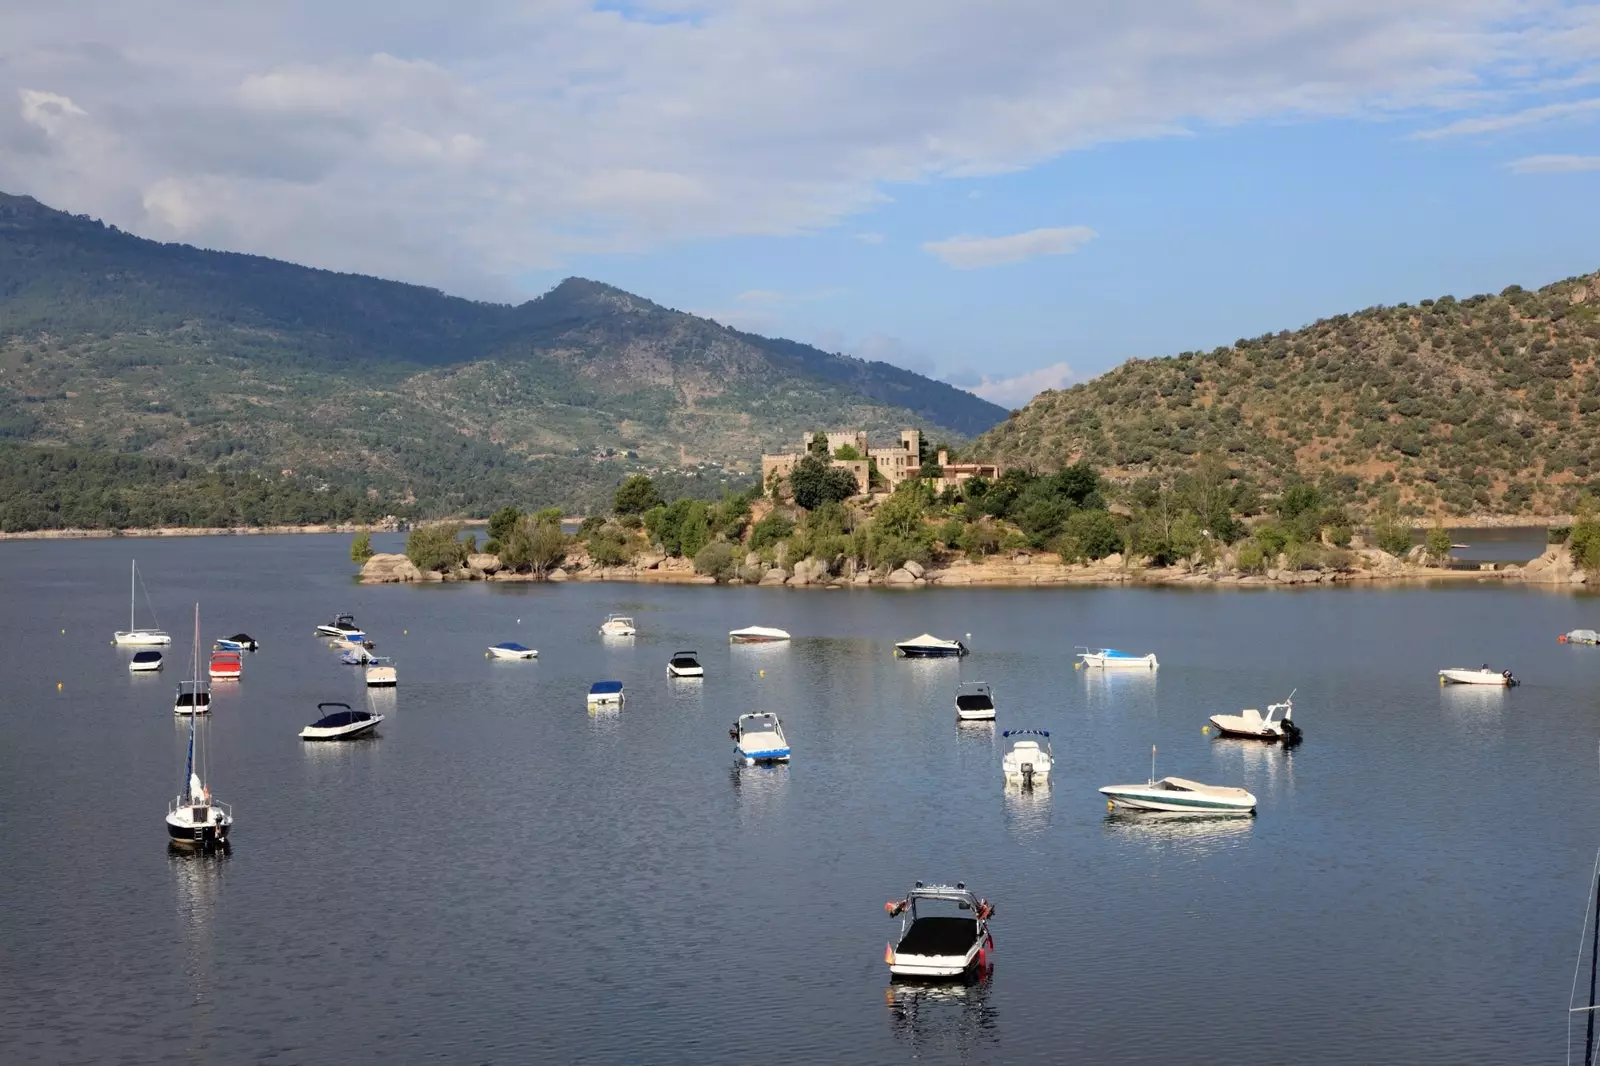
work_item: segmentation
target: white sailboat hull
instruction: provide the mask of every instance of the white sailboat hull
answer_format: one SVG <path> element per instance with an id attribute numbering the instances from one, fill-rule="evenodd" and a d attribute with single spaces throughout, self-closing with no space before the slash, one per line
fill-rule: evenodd
<path id="1" fill-rule="evenodd" d="M 1154 652 L 1143 656 L 1111 656 L 1094 653 L 1080 655 L 1084 666 L 1108 669 L 1140 669 L 1145 670 L 1158 668 L 1158 662 Z"/>
<path id="2" fill-rule="evenodd" d="M 166 646 L 172 643 L 170 635 L 162 630 L 146 630 L 118 631 L 114 634 L 114 643 L 123 646 Z"/>

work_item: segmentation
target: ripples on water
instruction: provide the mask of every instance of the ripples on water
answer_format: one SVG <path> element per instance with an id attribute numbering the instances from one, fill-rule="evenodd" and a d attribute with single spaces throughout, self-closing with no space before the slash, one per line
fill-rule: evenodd
<path id="1" fill-rule="evenodd" d="M 1122 589 L 809 592 L 597 585 L 353 587 L 343 537 L 0 545 L 0 668 L 9 682 L 0 742 L 1 855 L 0 1058 L 7 1062 L 457 1061 L 682 1062 L 1498 1063 L 1552 1061 L 1564 1046 L 1563 1010 L 1595 841 L 1596 649 L 1557 646 L 1555 634 L 1597 621 L 1592 599 L 1497 587 L 1248 594 Z M 200 598 L 207 635 L 245 629 L 263 640 L 238 686 L 220 686 L 208 730 L 214 790 L 238 815 L 232 856 L 168 854 L 160 818 L 180 783 L 186 729 L 169 712 L 178 672 L 129 676 L 124 655 L 105 643 L 123 615 L 128 556 L 133 553 L 169 626 Z M 919 879 L 962 879 L 997 903 L 995 972 L 987 981 L 952 987 L 891 986 L 880 958 L 896 928 L 880 906 Z M 1147 777 L 1154 743 L 1158 772 L 1251 788 L 1262 804 L 1257 818 L 1200 819 L 1108 813 L 1096 787 Z M 310 629 L 339 610 L 353 610 L 399 667 L 399 690 L 368 693 Z M 1279 700 L 1293 688 L 1306 742 L 1295 751 L 1202 735 L 1207 715 Z M 789 766 L 736 766 L 726 730 L 740 712 L 779 712 L 796 754 Z M 1049 728 L 1056 761 L 1048 787 L 1007 790 L 999 770 L 1004 728 Z M 330 698 L 385 713 L 378 736 L 351 744 L 302 744 L 294 734 Z M 1072 670 L 1075 643 L 1158 651 L 1157 674 Z M 973 636 L 966 661 L 894 660 L 892 642 L 920 632 Z M 1489 660 L 1526 679 L 1516 690 L 1436 686 L 1438 667 Z M 956 724 L 952 696 L 962 678 L 994 685 L 999 724 Z M 728 628 L 777 624 L 797 634 L 791 645 L 726 645 Z M 668 680 L 666 657 L 696 647 L 709 673 L 702 683 Z M 600 677 L 626 683 L 625 708 L 589 710 L 583 694 Z M 638 638 L 602 641 L 595 629 L 610 611 L 635 615 Z M 531 663 L 484 659 L 483 648 L 513 638 L 540 649 Z"/>

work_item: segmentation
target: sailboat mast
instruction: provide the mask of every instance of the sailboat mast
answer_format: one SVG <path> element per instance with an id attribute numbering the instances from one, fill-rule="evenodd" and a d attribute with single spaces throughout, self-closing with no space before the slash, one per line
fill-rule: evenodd
<path id="1" fill-rule="evenodd" d="M 190 725 L 186 769 L 182 794 L 191 798 L 190 792 L 194 769 L 194 757 L 196 730 L 196 720 L 198 716 L 198 668 L 199 632 L 198 605 L 196 603 L 193 657 L 193 676 L 190 711 Z"/>
<path id="2" fill-rule="evenodd" d="M 130 581 L 130 617 L 129 630 L 131 633 L 134 629 L 136 594 L 136 560 L 131 560 Z"/>

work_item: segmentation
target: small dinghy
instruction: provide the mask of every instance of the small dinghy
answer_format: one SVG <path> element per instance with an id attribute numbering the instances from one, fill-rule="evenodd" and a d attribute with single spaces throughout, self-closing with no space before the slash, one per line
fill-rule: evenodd
<path id="1" fill-rule="evenodd" d="M 895 651 L 898 656 L 910 658 L 934 658 L 966 656 L 969 650 L 960 641 L 946 640 L 926 633 L 917 637 L 895 644 Z"/>
<path id="2" fill-rule="evenodd" d="M 1600 643 L 1600 634 L 1592 629 L 1575 629 L 1558 637 L 1558 642 L 1563 643 L 1594 646 Z"/>
<path id="3" fill-rule="evenodd" d="M 729 639 L 731 643 L 760 643 L 786 641 L 791 640 L 791 635 L 786 631 L 778 628 L 758 626 L 752 626 L 729 631 Z"/>
<path id="4" fill-rule="evenodd" d="M 1002 768 L 1007 784 L 1019 785 L 1025 788 L 1048 782 L 1053 763 L 1053 756 L 1049 741 L 1050 733 L 1046 730 L 1025 729 L 1002 731 L 1002 737 L 1012 740 L 1002 759 Z"/>
<path id="5" fill-rule="evenodd" d="M 536 658 L 538 654 L 536 650 L 514 642 L 504 642 L 487 648 L 486 655 L 495 658 L 513 660 L 526 660 Z"/>
<path id="6" fill-rule="evenodd" d="M 637 631 L 632 616 L 609 615 L 599 628 L 600 635 L 608 637 L 631 637 L 636 635 Z"/>
<path id="7" fill-rule="evenodd" d="M 670 677 L 686 679 L 703 679 L 704 671 L 697 658 L 697 651 L 678 651 L 670 658 L 667 668 Z"/>
<path id="8" fill-rule="evenodd" d="M 214 642 L 216 648 L 228 651 L 258 651 L 258 642 L 247 634 L 240 633 L 230 637 L 217 638 Z"/>
<path id="9" fill-rule="evenodd" d="M 591 707 L 620 707 L 624 702 L 623 682 L 614 680 L 602 680 L 592 684 L 587 695 L 587 704 Z"/>
<path id="10" fill-rule="evenodd" d="M 1271 742 L 1281 740 L 1290 745 L 1299 743 L 1302 738 L 1302 732 L 1292 719 L 1292 692 L 1283 702 L 1269 704 L 1265 715 L 1257 709 L 1244 709 L 1239 714 L 1210 716 L 1209 723 L 1218 731 L 1219 735 L 1258 739 Z"/>
<path id="11" fill-rule="evenodd" d="M 982 682 L 964 682 L 958 688 L 955 700 L 958 720 L 966 722 L 994 721 L 996 717 L 996 708 L 990 686 Z"/>
<path id="12" fill-rule="evenodd" d="M 342 653 L 339 660 L 343 665 L 364 665 L 371 657 L 370 653 L 364 648 L 356 647 Z"/>
<path id="13" fill-rule="evenodd" d="M 211 707 L 211 694 L 209 681 L 180 681 L 174 703 L 174 714 L 180 716 L 204 715 L 209 714 Z"/>
<path id="14" fill-rule="evenodd" d="M 734 741 L 735 756 L 749 765 L 760 763 L 786 762 L 790 760 L 791 751 L 780 722 L 776 715 L 769 713 L 742 714 L 728 733 Z"/>
<path id="15" fill-rule="evenodd" d="M 1480 669 L 1450 668 L 1439 670 L 1440 684 L 1466 684 L 1508 687 L 1518 685 L 1519 681 L 1515 678 L 1510 670 L 1497 671 L 1485 664 Z"/>
<path id="16" fill-rule="evenodd" d="M 1159 664 L 1154 653 L 1139 656 L 1108 648 L 1092 649 L 1085 647 L 1078 652 L 1078 658 L 1082 661 L 1077 665 L 1107 669 L 1156 669 Z"/>
<path id="17" fill-rule="evenodd" d="M 319 716 L 318 720 L 302 729 L 299 734 L 301 740 L 343 740 L 370 733 L 385 719 L 383 715 L 364 710 L 353 710 L 348 704 L 337 702 L 324 702 L 317 705 Z"/>
<path id="18" fill-rule="evenodd" d="M 397 673 L 393 658 L 386 657 L 370 657 L 367 662 L 364 676 L 365 684 L 369 687 L 393 687 L 397 685 Z"/>
<path id="19" fill-rule="evenodd" d="M 129 663 L 129 670 L 133 672 L 139 672 L 160 671 L 163 666 L 163 657 L 161 652 L 152 650 L 145 650 L 134 653 Z"/>
<path id="20" fill-rule="evenodd" d="M 996 909 L 986 900 L 980 899 L 960 881 L 953 886 L 925 885 L 919 880 L 905 898 L 884 904 L 889 916 L 903 918 L 899 938 L 887 945 L 884 958 L 894 978 L 950 979 L 989 969 L 994 946 L 988 925 Z"/>
<path id="21" fill-rule="evenodd" d="M 363 642 L 365 638 L 362 631 L 351 614 L 340 614 L 331 622 L 318 625 L 315 631 L 317 635 L 337 638 L 356 639 Z"/>
<path id="22" fill-rule="evenodd" d="M 240 653 L 227 651 L 216 651 L 211 655 L 208 671 L 209 677 L 216 680 L 240 680 L 242 675 L 242 662 Z"/>
<path id="23" fill-rule="evenodd" d="M 1152 746 L 1152 777 L 1144 784 L 1115 785 L 1100 787 L 1099 792 L 1108 797 L 1108 806 L 1140 810 L 1208 814 L 1251 814 L 1256 806 L 1256 797 L 1243 788 L 1209 785 L 1178 777 L 1154 778 L 1156 748 Z"/>

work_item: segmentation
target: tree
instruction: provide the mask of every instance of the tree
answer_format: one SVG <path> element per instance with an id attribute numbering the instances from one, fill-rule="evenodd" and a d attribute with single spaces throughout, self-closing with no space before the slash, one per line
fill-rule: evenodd
<path id="1" fill-rule="evenodd" d="M 605 526 L 591 531 L 586 542 L 591 560 L 595 565 L 606 567 L 621 565 L 628 560 L 627 543 L 621 530 L 613 526 Z"/>
<path id="2" fill-rule="evenodd" d="M 858 461 L 866 458 L 852 444 L 845 444 L 835 451 L 833 456 L 835 459 L 849 461 Z"/>
<path id="3" fill-rule="evenodd" d="M 663 506 L 664 502 L 654 482 L 646 475 L 638 474 L 630 477 L 617 489 L 614 500 L 613 510 L 617 515 L 634 514 L 643 514 L 659 506 Z"/>
<path id="4" fill-rule="evenodd" d="M 1431 560 L 1441 562 L 1448 560 L 1451 548 L 1451 538 L 1449 532 L 1441 525 L 1436 525 L 1428 531 L 1425 541 L 1426 550 Z"/>
<path id="5" fill-rule="evenodd" d="M 487 535 L 490 540 L 504 542 L 512 531 L 521 515 L 519 510 L 513 506 L 505 506 L 495 511 L 489 518 L 487 528 Z"/>
<path id="6" fill-rule="evenodd" d="M 696 573 L 713 577 L 719 583 L 725 582 L 736 574 L 733 548 L 725 541 L 716 541 L 705 545 L 694 555 L 694 568 Z"/>
<path id="7" fill-rule="evenodd" d="M 793 534 L 796 524 L 781 511 L 775 509 L 752 526 L 749 546 L 752 551 L 759 551 L 767 547 L 774 546 Z"/>
<path id="8" fill-rule="evenodd" d="M 464 545 L 457 539 L 461 529 L 459 523 L 429 523 L 414 527 L 407 538 L 406 553 L 409 560 L 421 571 L 437 571 L 452 570 L 462 565 L 465 559 Z"/>
<path id="9" fill-rule="evenodd" d="M 560 529 L 559 522 L 539 521 L 537 516 L 525 516 L 519 519 L 503 547 L 501 554 L 502 564 L 514 570 L 528 570 L 541 578 L 546 575 L 564 560 L 567 546 L 567 539 Z"/>
<path id="10" fill-rule="evenodd" d="M 857 484 L 853 475 L 847 469 L 830 466 L 827 461 L 814 455 L 808 455 L 799 462 L 790 476 L 790 482 L 796 504 L 807 511 L 813 510 L 829 502 L 841 502 L 849 499 L 856 494 Z"/>
<path id="11" fill-rule="evenodd" d="M 1404 555 L 1413 545 L 1411 531 L 1408 526 L 1400 522 L 1392 511 L 1383 511 L 1373 525 L 1374 539 L 1378 547 L 1389 554 L 1397 556 Z"/>
<path id="12" fill-rule="evenodd" d="M 825 460 L 828 458 L 829 452 L 826 432 L 817 431 L 813 436 L 808 446 L 808 457 L 814 457 Z"/>
<path id="13" fill-rule="evenodd" d="M 364 564 L 374 553 L 371 543 L 370 533 L 364 530 L 355 534 L 351 544 L 350 555 L 352 561 Z"/>

